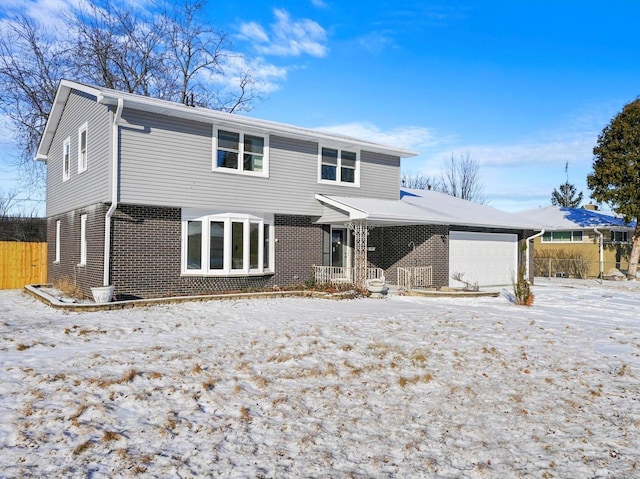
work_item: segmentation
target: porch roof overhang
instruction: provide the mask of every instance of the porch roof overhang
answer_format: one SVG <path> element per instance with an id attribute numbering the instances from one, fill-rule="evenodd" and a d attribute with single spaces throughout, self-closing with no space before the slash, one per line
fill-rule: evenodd
<path id="1" fill-rule="evenodd" d="M 426 225 L 430 224 L 498 229 L 539 230 L 538 226 L 517 215 L 479 204 L 431 191 L 403 193 L 402 199 L 395 200 L 333 196 L 318 194 L 314 197 L 324 205 L 324 214 L 315 222 L 327 224 L 342 224 L 358 220 L 366 220 L 368 224 L 379 226 L 393 226 Z"/>
<path id="2" fill-rule="evenodd" d="M 368 224 L 380 226 L 395 226 L 425 224 L 448 224 L 448 218 L 436 214 L 426 215 L 422 209 L 399 200 L 389 200 L 374 198 L 362 198 L 331 196 L 316 194 L 316 199 L 322 203 L 325 208 L 323 215 L 315 222 L 325 224 L 342 224 L 359 220 L 366 220 Z"/>

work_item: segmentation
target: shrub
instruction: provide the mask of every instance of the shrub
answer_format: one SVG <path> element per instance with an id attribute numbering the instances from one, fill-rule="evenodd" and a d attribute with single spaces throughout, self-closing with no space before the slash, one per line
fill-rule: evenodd
<path id="1" fill-rule="evenodd" d="M 581 279 L 587 279 L 589 270 L 589 259 L 580 252 L 564 248 L 554 250 L 546 251 L 535 250 L 534 265 L 536 275 L 541 276 L 554 276 L 556 272 L 561 272 L 565 273 L 570 277 Z"/>
<path id="2" fill-rule="evenodd" d="M 515 281 L 513 285 L 515 302 L 519 305 L 531 306 L 533 304 L 534 296 L 530 289 L 529 283 L 525 277 L 525 273 L 523 268 L 520 268 L 517 281 Z"/>

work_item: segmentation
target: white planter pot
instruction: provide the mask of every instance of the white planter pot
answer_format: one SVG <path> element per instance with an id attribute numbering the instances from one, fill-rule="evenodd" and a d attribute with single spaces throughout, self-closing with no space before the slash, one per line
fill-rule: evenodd
<path id="1" fill-rule="evenodd" d="M 113 297 L 115 286 L 109 285 L 111 286 L 93 287 L 91 289 L 92 293 L 95 302 L 100 304 L 103 303 L 107 303 L 111 301 Z"/>
<path id="2" fill-rule="evenodd" d="M 367 281 L 367 289 L 371 294 L 372 297 L 381 297 L 387 294 L 388 290 L 384 280 L 380 279 L 371 279 Z"/>

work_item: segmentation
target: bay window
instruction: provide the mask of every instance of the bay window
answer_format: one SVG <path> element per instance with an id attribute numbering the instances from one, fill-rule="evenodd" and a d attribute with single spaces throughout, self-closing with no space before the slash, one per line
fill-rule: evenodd
<path id="1" fill-rule="evenodd" d="M 213 134 L 214 144 L 213 150 L 215 155 L 213 167 L 214 171 L 223 171 L 227 172 L 248 174 L 258 176 L 268 176 L 268 137 L 240 132 L 236 132 L 219 129 L 215 129 Z"/>
<path id="2" fill-rule="evenodd" d="M 328 183 L 336 183 L 346 185 L 358 186 L 359 180 L 359 176 L 358 172 L 359 166 L 358 156 L 356 152 L 326 147 L 321 147 L 319 154 L 319 182 Z"/>
<path id="3" fill-rule="evenodd" d="M 203 215 L 198 211 L 183 210 L 182 273 L 215 276 L 238 275 L 259 275 L 273 272 L 272 254 L 273 244 L 273 215 L 262 215 L 232 214 L 228 213 Z"/>

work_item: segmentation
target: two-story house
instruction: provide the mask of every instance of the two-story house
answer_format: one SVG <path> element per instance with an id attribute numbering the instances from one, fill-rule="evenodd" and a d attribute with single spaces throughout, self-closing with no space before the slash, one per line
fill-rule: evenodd
<path id="1" fill-rule="evenodd" d="M 501 265 L 502 282 L 518 268 L 518 242 L 525 240 L 526 228 L 510 215 L 492 210 L 488 220 L 473 206 L 473 215 L 439 213 L 419 204 L 421 193 L 411 193 L 400 199 L 400 161 L 415 152 L 319 131 L 149 98 L 62 80 L 36 156 L 47 163 L 47 211 L 49 254 L 49 282 L 68 279 L 87 295 L 92 286 L 113 285 L 118 299 L 198 294 L 253 288 L 258 289 L 302 283 L 314 276 L 314 266 L 331 266 L 344 272 L 359 268 L 375 268 L 394 280 L 398 265 L 434 265 L 432 283 L 442 285 L 450 283 L 450 252 L 463 241 L 490 243 L 507 258 Z M 468 205 L 449 206 L 464 212 Z"/>

